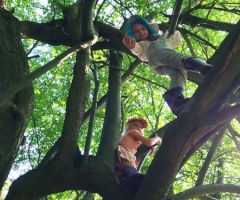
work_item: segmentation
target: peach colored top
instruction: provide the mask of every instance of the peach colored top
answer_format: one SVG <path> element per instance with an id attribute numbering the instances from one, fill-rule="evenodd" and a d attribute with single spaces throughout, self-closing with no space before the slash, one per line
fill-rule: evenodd
<path id="1" fill-rule="evenodd" d="M 138 148 L 142 143 L 141 141 L 137 140 L 129 134 L 130 132 L 135 131 L 139 133 L 140 134 L 142 134 L 138 132 L 140 131 L 135 130 L 131 130 L 127 132 L 122 136 L 122 137 L 119 142 L 119 145 L 126 147 L 129 151 L 132 151 L 130 152 L 134 154 L 136 153 Z"/>

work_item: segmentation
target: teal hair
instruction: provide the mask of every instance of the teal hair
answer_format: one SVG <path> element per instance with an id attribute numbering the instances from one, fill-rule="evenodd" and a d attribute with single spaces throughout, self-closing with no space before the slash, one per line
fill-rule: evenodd
<path id="1" fill-rule="evenodd" d="M 152 25 L 143 17 L 135 15 L 132 16 L 127 20 L 126 25 L 126 31 L 127 35 L 131 37 L 132 38 L 137 41 L 138 40 L 140 39 L 132 32 L 132 29 L 133 25 L 137 24 L 141 24 L 145 26 L 147 29 L 149 33 L 149 36 L 152 37 L 152 36 L 154 37 L 158 35 L 158 31 L 152 27 Z"/>

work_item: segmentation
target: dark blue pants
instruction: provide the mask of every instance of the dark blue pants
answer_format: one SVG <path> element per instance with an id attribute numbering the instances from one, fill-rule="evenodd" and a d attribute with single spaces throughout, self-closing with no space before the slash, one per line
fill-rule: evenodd
<path id="1" fill-rule="evenodd" d="M 140 174 L 136 168 L 129 166 L 124 166 L 122 170 L 123 174 L 123 175 L 120 182 L 130 193 L 135 194 L 136 194 L 137 191 L 143 180 L 144 176 L 145 175 Z"/>
<path id="2" fill-rule="evenodd" d="M 137 175 L 141 175 L 136 168 L 129 166 L 124 166 L 122 170 L 123 174 L 123 177 L 127 177 L 125 178 L 130 179 L 132 176 Z"/>

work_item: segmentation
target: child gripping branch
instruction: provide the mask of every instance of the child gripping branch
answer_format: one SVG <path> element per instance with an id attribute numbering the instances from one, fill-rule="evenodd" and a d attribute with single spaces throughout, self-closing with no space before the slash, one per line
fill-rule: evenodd
<path id="1" fill-rule="evenodd" d="M 159 35 L 159 29 L 157 24 L 151 24 L 144 18 L 136 15 L 129 18 L 126 24 L 126 33 L 123 39 L 123 44 L 134 54 L 142 60 L 148 62 L 151 67 L 160 75 L 167 75 L 171 78 L 170 89 L 162 95 L 165 100 L 173 113 L 178 117 L 183 107 L 189 99 L 184 97 L 183 92 L 186 84 L 187 76 L 186 70 L 191 70 L 200 72 L 204 76 L 206 76 L 213 66 L 207 63 L 201 59 L 189 56 L 177 52 L 172 48 L 175 48 L 181 44 L 181 37 L 179 31 L 175 31 L 171 37 L 167 37 L 168 33 L 162 34 L 164 35 Z"/>
<path id="2" fill-rule="evenodd" d="M 141 182 L 143 177 L 144 176 L 140 174 L 137 169 L 139 163 L 138 162 L 135 155 L 138 149 L 142 144 L 153 148 L 152 152 L 156 149 L 156 145 L 160 145 L 162 141 L 160 137 L 156 135 L 152 138 L 146 138 L 144 135 L 144 128 L 148 127 L 147 126 L 147 123 L 145 119 L 139 118 L 131 118 L 127 121 L 125 129 L 124 134 L 120 139 L 117 150 L 118 160 L 118 169 L 116 175 L 116 181 L 119 185 L 122 182 L 126 181 L 132 184 L 133 190 L 136 190 Z"/>

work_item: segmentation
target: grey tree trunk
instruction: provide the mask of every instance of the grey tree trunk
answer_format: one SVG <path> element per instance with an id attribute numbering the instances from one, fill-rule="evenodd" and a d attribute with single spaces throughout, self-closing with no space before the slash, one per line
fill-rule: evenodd
<path id="1" fill-rule="evenodd" d="M 12 97 L 7 103 L 7 104 L 0 108 L 0 189 L 2 188 L 10 170 L 16 156 L 19 147 L 22 141 L 26 127 L 27 122 L 32 109 L 32 104 L 33 92 L 32 85 L 29 85 L 23 89 Z M 1 11 L 0 14 L 0 25 L 1 23 L 0 32 L 0 93 L 13 84 L 22 80 L 29 72 L 29 67 L 27 62 L 27 58 L 22 46 L 21 41 L 19 28 L 18 21 L 7 12 Z"/>

